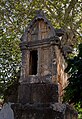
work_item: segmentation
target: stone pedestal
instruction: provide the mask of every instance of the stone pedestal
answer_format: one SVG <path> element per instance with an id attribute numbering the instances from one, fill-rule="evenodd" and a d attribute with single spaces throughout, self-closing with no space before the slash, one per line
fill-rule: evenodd
<path id="1" fill-rule="evenodd" d="M 49 83 L 28 83 L 24 82 L 19 86 L 18 97 L 18 103 L 16 103 L 12 104 L 12 108 L 14 112 L 15 119 L 77 119 L 78 115 L 77 117 L 77 112 L 71 107 L 67 104 L 63 104 L 58 102 L 58 88 L 57 84 Z"/>
<path id="2" fill-rule="evenodd" d="M 44 83 L 29 83 L 31 84 L 27 83 L 22 83 L 19 87 L 19 91 L 18 102 L 22 104 L 30 103 L 31 104 L 38 103 L 36 104 L 41 103 L 42 104 L 43 103 L 48 104 L 46 103 L 51 103 L 58 102 L 58 86 L 56 84 Z"/>
<path id="3" fill-rule="evenodd" d="M 14 109 L 15 119 L 77 119 L 77 112 L 72 108 L 68 105 L 64 104 L 57 103 L 51 104 L 37 104 L 33 103 L 35 104 L 30 104 L 28 103 L 24 105 L 22 105 L 20 103 L 12 105 L 13 111 Z"/>

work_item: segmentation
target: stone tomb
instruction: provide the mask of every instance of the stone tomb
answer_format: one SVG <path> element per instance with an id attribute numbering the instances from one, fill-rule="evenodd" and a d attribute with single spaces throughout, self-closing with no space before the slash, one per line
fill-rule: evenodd
<path id="1" fill-rule="evenodd" d="M 15 119 L 77 119 L 77 114 L 70 106 L 66 104 L 62 104 L 63 89 L 67 84 L 67 75 L 64 71 L 64 70 L 66 66 L 65 60 L 65 56 L 64 52 L 62 48 L 62 42 L 60 39 L 60 35 L 61 37 L 64 33 L 59 30 L 54 29 L 54 28 L 46 17 L 42 11 L 38 12 L 32 21 L 28 26 L 25 31 L 21 39 L 21 43 L 20 46 L 22 54 L 22 63 L 20 80 L 20 84 L 18 92 L 18 96 L 17 103 L 15 103 L 12 107 L 14 111 L 15 117 Z"/>

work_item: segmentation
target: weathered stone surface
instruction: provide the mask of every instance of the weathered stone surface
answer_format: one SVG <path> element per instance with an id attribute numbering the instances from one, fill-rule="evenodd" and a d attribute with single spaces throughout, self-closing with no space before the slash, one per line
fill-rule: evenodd
<path id="1" fill-rule="evenodd" d="M 14 119 L 14 114 L 12 109 L 11 108 L 11 104 L 9 102 L 8 104 L 6 103 L 5 102 L 0 112 L 0 119 Z"/>
<path id="2" fill-rule="evenodd" d="M 65 90 L 62 90 L 66 87 L 67 83 L 67 75 L 64 70 L 65 70 L 65 69 L 67 65 L 65 61 L 64 56 L 62 54 L 60 49 L 56 46 L 54 46 L 54 48 L 56 52 L 55 51 L 56 55 L 57 69 L 57 76 L 58 86 L 59 100 L 62 101 L 62 97 L 64 92 L 63 91 Z"/>
<path id="3" fill-rule="evenodd" d="M 61 112 L 55 111 L 51 108 L 49 104 L 28 104 L 24 105 L 21 105 L 21 107 L 18 105 L 19 106 L 15 105 L 11 106 L 14 108 L 15 115 L 17 115 L 15 118 L 16 119 L 64 119 L 63 116 L 63 114 Z M 18 114 L 18 112 L 20 112 L 19 115 Z"/>
<path id="4" fill-rule="evenodd" d="M 23 84 L 19 87 L 19 102 L 23 104 L 28 103 L 48 103 L 53 102 L 51 103 L 55 102 L 58 102 L 58 88 L 56 84 L 52 84 L 42 83 L 36 83 L 28 84 L 25 83 Z"/>
<path id="5" fill-rule="evenodd" d="M 55 103 L 50 105 L 52 109 L 56 111 L 61 112 L 64 114 L 65 114 L 66 106 L 66 104 L 59 103 Z"/>
<path id="6" fill-rule="evenodd" d="M 55 103 L 51 104 L 53 103 L 45 104 L 36 104 L 38 103 L 34 104 L 29 104 L 29 103 L 22 105 L 19 104 L 21 103 L 12 105 L 12 107 L 14 110 L 15 115 L 15 119 L 77 119 L 77 112 L 71 107 L 67 104 L 57 103 Z"/>

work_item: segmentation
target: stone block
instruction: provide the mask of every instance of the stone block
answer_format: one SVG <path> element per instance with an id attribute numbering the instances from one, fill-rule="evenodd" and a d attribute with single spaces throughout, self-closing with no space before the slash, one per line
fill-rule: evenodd
<path id="1" fill-rule="evenodd" d="M 23 104 L 28 103 L 48 103 L 53 102 L 51 103 L 55 102 L 58 102 L 58 86 L 56 84 L 52 84 L 48 83 L 50 84 L 42 83 L 34 83 L 32 84 L 24 83 L 20 85 L 19 88 L 18 102 L 23 103 L 21 104 L 25 103 Z"/>

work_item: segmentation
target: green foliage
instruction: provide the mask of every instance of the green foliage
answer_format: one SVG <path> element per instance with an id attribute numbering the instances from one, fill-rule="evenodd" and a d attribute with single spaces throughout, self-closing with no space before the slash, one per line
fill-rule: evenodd
<path id="1" fill-rule="evenodd" d="M 80 33 L 82 25 L 82 19 L 81 4 L 81 0 L 61 0 L 63 1 L 57 0 L 39 0 L 22 0 L 16 1 L 12 0 L 1 0 L 0 3 L 0 11 L 1 17 L 0 15 L 1 26 L 2 27 L 6 29 L 6 33 L 9 34 L 13 32 L 16 36 L 21 35 L 21 33 L 22 33 L 26 26 L 33 17 L 35 15 L 35 11 L 40 9 L 47 13 L 48 18 L 50 19 L 55 27 L 69 28 L 70 29 L 76 33 Z"/>
<path id="2" fill-rule="evenodd" d="M 7 36 L 3 31 L 3 35 L 1 36 L 0 37 L 0 96 L 3 97 L 3 95 L 8 86 L 14 81 L 11 79 L 16 79 L 16 73 L 18 72 L 20 65 L 20 54 L 19 45 L 19 41 L 14 39 L 14 37 L 12 36 Z"/>
<path id="3" fill-rule="evenodd" d="M 10 96 L 11 98 L 12 94 L 14 97 L 12 98 L 16 100 L 13 101 L 17 101 L 18 93 L 18 86 L 20 85 L 19 81 L 20 77 L 20 69 L 18 72 L 14 72 L 14 76 L 13 76 L 12 80 L 8 80 L 5 85 L 4 92 L 3 90 L 3 94 L 4 98 L 3 96 L 4 102 L 7 102 Z"/>
<path id="4" fill-rule="evenodd" d="M 82 44 L 80 44 L 79 47 L 79 52 L 77 56 L 74 56 L 74 58 L 68 60 L 68 65 L 66 69 L 66 71 L 70 76 L 68 79 L 68 85 L 65 89 L 65 93 L 64 100 L 70 103 L 76 104 L 80 103 L 82 106 Z"/>
<path id="5" fill-rule="evenodd" d="M 81 119 L 82 117 L 82 107 L 80 103 L 79 103 L 75 105 L 75 107 L 78 112 L 78 119 Z"/>
<path id="6" fill-rule="evenodd" d="M 81 119 L 82 117 L 82 44 L 80 44 L 78 49 L 79 51 L 78 55 L 73 57 L 72 58 L 68 60 L 68 65 L 66 69 L 65 68 L 66 73 L 68 73 L 70 77 L 68 79 L 68 84 L 66 88 L 65 89 L 64 98 L 63 98 L 65 103 L 66 102 L 67 102 L 71 104 L 74 104 L 75 107 L 78 112 L 78 119 Z"/>

